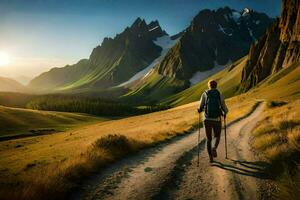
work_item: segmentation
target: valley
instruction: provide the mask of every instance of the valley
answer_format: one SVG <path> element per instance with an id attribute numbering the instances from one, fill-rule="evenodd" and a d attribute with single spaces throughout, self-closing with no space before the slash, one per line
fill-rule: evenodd
<path id="1" fill-rule="evenodd" d="M 185 29 L 170 36 L 157 19 L 149 22 L 139 17 L 112 37 L 106 37 L 90 52 L 89 57 L 63 67 L 54 67 L 40 74 L 24 85 L 10 78 L 0 77 L 0 199 L 164 199 L 297 199 L 300 194 L 300 114 L 300 0 L 282 0 L 280 17 L 273 18 L 262 12 L 247 8 L 238 11 L 227 6 L 214 9 L 202 9 L 190 19 Z M 224 125 L 217 158 L 210 164 L 205 147 L 206 140 L 202 114 L 197 112 L 201 95 L 206 91 L 210 80 L 216 80 L 219 92 L 224 95 L 229 112 L 226 116 L 229 159 L 225 159 Z M 198 145 L 198 131 L 202 132 Z"/>

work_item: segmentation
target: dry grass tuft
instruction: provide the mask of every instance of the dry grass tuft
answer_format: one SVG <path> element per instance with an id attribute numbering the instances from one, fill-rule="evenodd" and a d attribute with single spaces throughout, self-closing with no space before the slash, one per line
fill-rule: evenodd
<path id="1" fill-rule="evenodd" d="M 103 137 L 95 141 L 97 142 L 93 143 L 92 148 L 93 151 L 97 151 L 99 149 L 103 150 L 110 154 L 125 154 L 133 152 L 137 150 L 146 145 L 144 142 L 142 145 L 142 143 L 132 139 L 128 139 L 126 136 L 122 135 L 118 135 L 114 134 L 115 135 L 109 135 L 105 137 Z"/>
<path id="2" fill-rule="evenodd" d="M 263 119 L 258 123 L 253 133 L 254 139 L 253 137 L 252 144 L 253 148 L 264 155 L 271 163 L 270 173 L 279 182 L 280 195 L 279 199 L 286 199 L 295 197 L 299 197 L 300 193 L 299 187 L 300 181 L 300 170 L 299 166 L 300 160 L 300 115 L 299 111 L 300 105 L 300 100 L 294 100 L 296 101 L 281 103 L 277 103 L 267 104 L 267 109 L 264 113 Z"/>
<path id="3" fill-rule="evenodd" d="M 147 146 L 147 144 L 139 142 L 133 139 L 130 139 L 123 135 L 108 135 L 95 141 L 86 152 L 77 158 L 63 163 L 56 166 L 52 166 L 40 171 L 33 180 L 31 176 L 23 180 L 21 185 L 17 186 L 15 184 L 13 188 L 6 188 L 5 199 L 32 199 L 30 200 L 39 199 L 63 199 L 67 198 L 67 192 L 72 188 L 76 187 L 76 185 L 81 179 L 90 175 L 97 170 L 118 159 L 123 157 L 123 156 L 137 151 Z"/>
<path id="4" fill-rule="evenodd" d="M 282 106 L 287 104 L 287 102 L 283 101 L 268 101 L 267 104 L 268 109 L 269 108 L 273 108 Z"/>

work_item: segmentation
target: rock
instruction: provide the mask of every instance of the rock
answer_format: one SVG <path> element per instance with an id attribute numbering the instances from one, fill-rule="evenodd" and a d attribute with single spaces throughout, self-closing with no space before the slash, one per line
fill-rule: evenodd
<path id="1" fill-rule="evenodd" d="M 246 91 L 253 87 L 263 80 L 267 77 L 277 72 L 281 69 L 292 65 L 300 60 L 300 0 L 292 0 L 294 1 L 282 0 L 282 10 L 280 19 L 276 19 L 272 26 L 268 29 L 264 35 L 256 44 L 252 45 L 249 52 L 249 56 L 247 64 L 243 70 L 242 74 L 241 87 L 242 90 Z"/>

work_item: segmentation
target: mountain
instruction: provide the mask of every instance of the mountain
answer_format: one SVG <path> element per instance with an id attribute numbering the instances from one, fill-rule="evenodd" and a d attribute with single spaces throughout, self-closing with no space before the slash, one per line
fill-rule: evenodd
<path id="1" fill-rule="evenodd" d="M 145 99 L 151 102 L 183 90 L 201 81 L 223 69 L 228 65 L 248 53 L 251 44 L 255 42 L 265 31 L 268 26 L 272 23 L 273 19 L 264 14 L 246 8 L 240 12 L 226 7 L 215 10 L 202 10 L 192 21 L 189 27 L 183 31 L 173 36 L 169 36 L 160 26 L 158 21 L 153 21 L 148 24 L 140 18 L 136 19 L 132 25 L 113 38 L 104 38 L 102 44 L 93 49 L 89 59 L 83 59 L 73 65 L 68 65 L 62 68 L 55 68 L 36 77 L 29 83 L 29 87 L 37 91 L 45 93 L 54 92 L 66 92 L 103 95 L 111 97 L 120 96 L 122 100 Z"/>
<path id="2" fill-rule="evenodd" d="M 130 92 L 123 97 L 126 99 L 144 99 L 147 101 L 158 101 L 163 98 L 183 90 L 204 80 L 210 76 L 220 71 L 233 62 L 246 55 L 249 51 L 251 44 L 256 42 L 266 31 L 267 27 L 271 25 L 274 19 L 270 18 L 266 14 L 257 12 L 246 8 L 240 12 L 227 7 L 216 10 L 210 10 L 206 9 L 199 12 L 192 21 L 189 27 L 178 36 L 175 36 L 178 40 L 175 45 L 171 48 L 161 61 L 154 68 L 154 69 L 135 84 L 130 87 Z"/>
<path id="3" fill-rule="evenodd" d="M 73 65 L 68 65 L 62 68 L 54 68 L 49 71 L 42 74 L 35 78 L 29 83 L 29 87 L 37 90 L 49 92 L 48 91 L 70 90 L 86 88 L 92 88 L 103 89 L 117 85 L 131 78 L 133 75 L 147 67 L 153 60 L 160 56 L 162 49 L 161 47 L 154 43 L 155 39 L 168 35 L 160 26 L 158 21 L 153 21 L 148 24 L 140 18 L 137 18 L 131 26 L 126 28 L 122 33 L 118 34 L 113 38 L 104 38 L 102 44 L 93 49 L 89 59 L 84 59 Z"/>
<path id="4" fill-rule="evenodd" d="M 300 61 L 300 0 L 292 0 L 294 1 L 282 0 L 282 6 L 281 17 L 275 21 L 272 25 L 258 42 L 251 46 L 249 54 L 249 58 L 247 64 L 243 70 L 241 83 L 243 90 L 248 90 L 255 86 L 269 76 L 274 74 L 283 68 L 291 67 L 295 65 L 299 65 Z"/>
<path id="5" fill-rule="evenodd" d="M 178 43 L 172 48 L 157 68 L 158 73 L 170 77 L 174 77 L 183 80 L 188 80 L 193 84 L 200 81 L 195 77 L 193 80 L 193 76 L 199 76 L 198 72 L 204 72 L 216 68 L 222 69 L 223 66 L 236 60 L 248 53 L 250 45 L 256 41 L 265 31 L 268 26 L 272 23 L 273 19 L 269 18 L 266 14 L 253 11 L 246 8 L 241 12 L 226 7 L 215 10 L 210 10 L 206 9 L 199 12 L 199 13 L 193 20 L 182 36 Z"/>
<path id="6" fill-rule="evenodd" d="M 26 92 L 27 90 L 27 88 L 18 82 L 13 79 L 5 77 L 0 77 L 0 91 L 3 92 Z"/>
<path id="7" fill-rule="evenodd" d="M 214 74 L 214 75 L 210 76 L 202 81 L 182 91 L 167 97 L 168 98 L 160 99 L 159 103 L 165 105 L 173 106 L 177 106 L 186 104 L 197 101 L 199 100 L 201 95 L 207 88 L 207 82 L 211 79 L 218 80 L 218 88 L 226 98 L 238 95 L 238 91 L 241 79 L 242 71 L 246 63 L 247 58 L 246 59 L 246 55 L 229 66 L 228 66 L 223 70 Z"/>

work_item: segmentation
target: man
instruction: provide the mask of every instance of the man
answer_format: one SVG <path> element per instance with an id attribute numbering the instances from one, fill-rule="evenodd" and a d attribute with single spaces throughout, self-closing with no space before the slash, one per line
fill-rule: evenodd
<path id="1" fill-rule="evenodd" d="M 221 135 L 221 127 L 222 125 L 221 120 L 221 116 L 226 116 L 227 112 L 228 114 L 228 109 L 225 103 L 223 95 L 217 90 L 217 82 L 214 80 L 210 80 L 208 83 L 209 90 L 207 90 L 202 94 L 200 102 L 198 109 L 198 113 L 200 113 L 204 110 L 203 119 L 204 124 L 207 140 L 207 149 L 210 161 L 211 162 L 213 162 L 213 157 L 217 157 L 217 148 L 219 144 Z M 212 147 L 212 131 L 214 132 L 215 142 L 213 149 Z"/>

